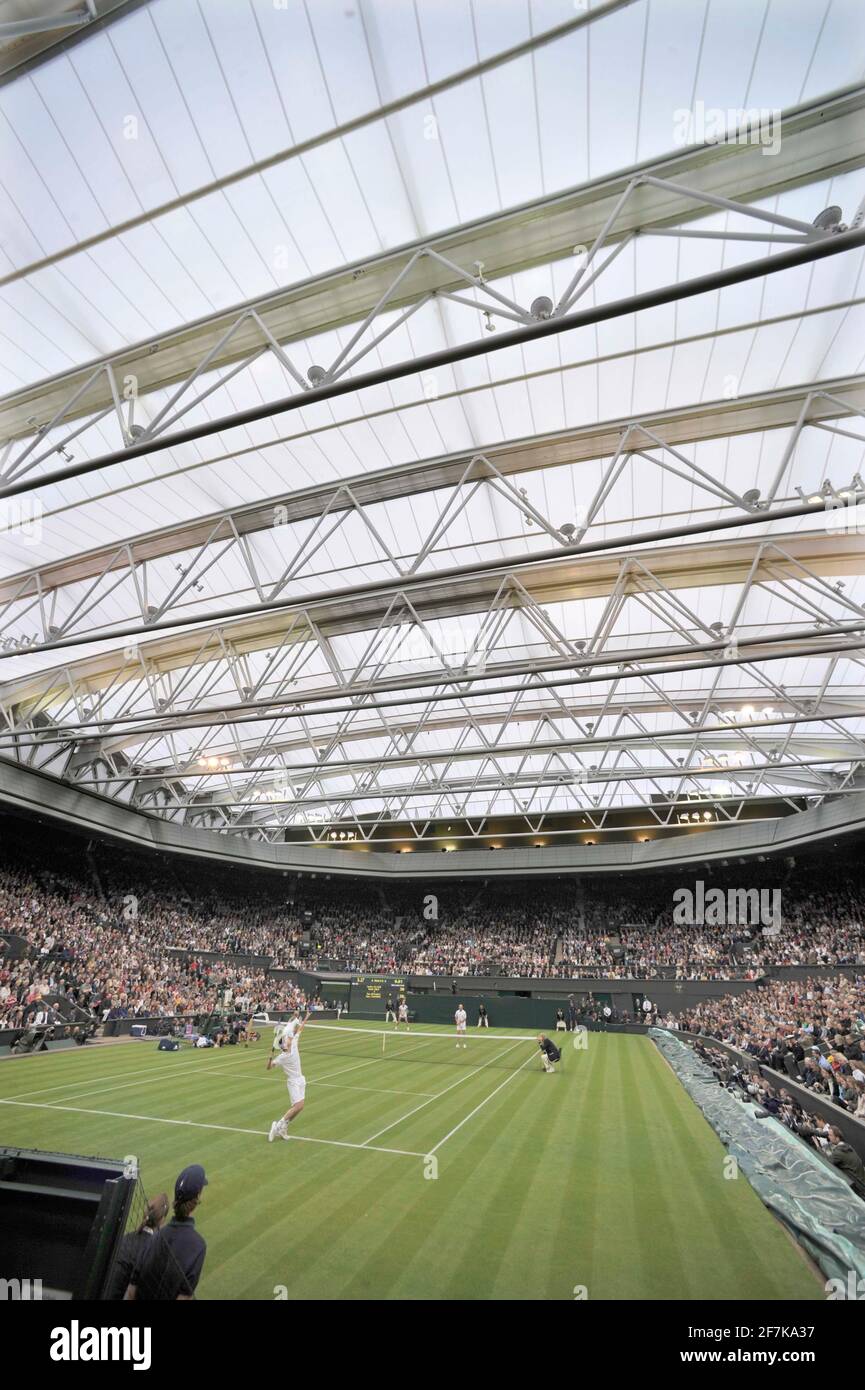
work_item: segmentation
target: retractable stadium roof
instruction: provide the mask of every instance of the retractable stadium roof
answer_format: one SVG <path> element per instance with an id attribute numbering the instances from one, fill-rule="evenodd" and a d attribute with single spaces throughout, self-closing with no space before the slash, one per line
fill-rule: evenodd
<path id="1" fill-rule="evenodd" d="M 630 817 L 644 836 L 682 825 L 684 803 L 713 798 L 712 827 L 747 816 L 792 814 L 860 787 L 864 757 L 865 503 L 865 37 L 858 0 L 607 0 L 575 6 L 571 0 L 184 0 L 66 5 L 37 0 L 0 14 L 0 297 L 0 757 L 173 822 L 266 840 L 438 842 L 440 825 L 458 820 L 479 843 L 495 817 L 554 836 L 580 816 L 598 834 Z"/>

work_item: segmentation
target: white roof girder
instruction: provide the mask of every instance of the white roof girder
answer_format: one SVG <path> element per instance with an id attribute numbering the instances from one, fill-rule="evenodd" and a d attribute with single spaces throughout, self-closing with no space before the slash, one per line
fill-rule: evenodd
<path id="1" fill-rule="evenodd" d="M 166 333 L 6 396 L 0 403 L 0 438 L 8 441 L 30 436 L 33 418 L 44 425 L 76 398 L 64 417 L 71 421 L 114 407 L 111 380 L 102 368 L 110 366 L 117 382 L 134 377 L 138 396 L 170 386 L 194 374 L 205 359 L 211 371 L 234 365 L 263 350 L 261 327 L 281 346 L 327 330 L 363 321 L 385 296 L 390 310 L 399 311 L 431 294 L 459 291 L 465 282 L 438 259 L 422 253 L 430 248 L 468 272 L 481 261 L 486 281 L 571 255 L 575 245 L 592 246 L 633 180 L 647 174 L 687 184 L 688 194 L 641 183 L 629 200 L 608 239 L 614 244 L 642 229 L 670 228 L 705 215 L 711 204 L 697 202 L 691 194 L 703 193 L 744 203 L 767 198 L 807 182 L 862 167 L 865 157 L 862 139 L 865 86 L 859 86 L 783 113 L 778 154 L 767 160 L 759 143 L 717 143 L 680 151 L 560 195 L 437 236 L 230 309 L 175 332 Z M 409 264 L 410 268 L 394 294 L 390 288 Z"/>
<path id="2" fill-rule="evenodd" d="M 505 563 L 497 573 L 442 579 L 434 577 L 396 583 L 366 599 L 360 590 L 350 598 L 286 604 L 278 609 L 226 624 L 213 623 L 150 640 L 128 642 L 125 648 L 78 660 L 45 672 L 7 680 L 0 685 L 0 699 L 7 707 L 34 700 L 43 708 L 51 701 L 53 684 L 61 694 L 71 677 L 92 693 L 117 680 L 122 683 L 139 678 L 139 659 L 143 656 L 151 673 L 188 669 L 191 662 L 214 661 L 224 657 L 223 639 L 230 641 L 232 652 L 242 655 L 278 646 L 286 637 L 293 643 L 310 641 L 309 622 L 324 636 L 372 631 L 387 618 L 392 627 L 408 622 L 405 602 L 394 604 L 403 594 L 426 621 L 486 611 L 495 600 L 518 609 L 518 595 L 509 602 L 501 596 L 502 583 L 511 572 Z M 640 593 L 643 582 L 639 565 L 647 565 L 660 585 L 672 591 L 743 585 L 751 575 L 756 583 L 772 577 L 768 566 L 793 575 L 801 564 L 823 577 L 853 576 L 863 573 L 865 554 L 859 536 L 800 532 L 653 549 L 630 555 L 612 553 L 529 564 L 514 573 L 537 605 L 580 601 L 609 595 L 621 578 L 622 594 Z M 15 662 L 15 655 L 0 659 L 0 671 Z M 766 552 L 752 576 L 755 558 L 762 549 Z M 777 555 L 781 546 L 789 559 Z"/>

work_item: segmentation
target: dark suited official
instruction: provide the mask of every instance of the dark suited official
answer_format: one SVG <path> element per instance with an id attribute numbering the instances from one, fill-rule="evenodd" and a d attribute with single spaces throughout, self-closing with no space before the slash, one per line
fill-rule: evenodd
<path id="1" fill-rule="evenodd" d="M 544 1069 L 547 1073 L 551 1073 L 555 1070 L 555 1065 L 561 1061 L 561 1050 L 548 1038 L 544 1034 L 540 1034 L 537 1039 L 542 1058 Z"/>

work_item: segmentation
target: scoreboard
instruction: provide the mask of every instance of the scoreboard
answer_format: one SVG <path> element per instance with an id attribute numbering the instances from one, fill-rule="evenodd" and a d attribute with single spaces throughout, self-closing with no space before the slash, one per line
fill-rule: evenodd
<path id="1" fill-rule="evenodd" d="M 352 978 L 350 998 L 350 1015 L 372 1015 L 383 1019 L 389 995 L 397 1002 L 406 996 L 406 978 L 401 976 L 359 975 Z"/>

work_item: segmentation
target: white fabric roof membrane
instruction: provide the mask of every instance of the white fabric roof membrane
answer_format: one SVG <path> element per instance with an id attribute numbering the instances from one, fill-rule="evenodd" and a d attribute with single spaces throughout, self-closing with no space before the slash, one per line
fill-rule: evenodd
<path id="1" fill-rule="evenodd" d="M 781 653 L 775 662 L 547 689 L 536 682 L 519 699 L 498 693 L 497 668 L 546 666 L 586 644 L 619 652 L 708 641 L 733 621 L 738 639 L 865 620 L 861 548 L 830 512 L 726 534 L 743 545 L 774 540 L 757 574 L 710 551 L 725 537 L 707 534 L 687 575 L 653 579 L 651 543 L 635 556 L 647 573 L 616 601 L 616 564 L 591 580 L 522 568 L 507 593 L 455 581 L 452 606 L 408 593 L 413 575 L 540 555 L 582 522 L 610 466 L 610 453 L 512 472 L 500 487 L 470 476 L 459 491 L 442 484 L 329 516 L 258 524 L 203 551 L 185 535 L 134 571 L 112 559 L 113 549 L 256 503 L 278 506 L 300 491 L 457 455 L 489 455 L 514 442 L 795 388 L 825 390 L 863 374 L 863 251 L 857 249 L 697 296 L 362 389 L 37 488 L 0 504 L 0 703 L 7 727 L 46 717 L 68 728 L 99 715 L 99 759 L 41 764 L 127 797 L 129 766 L 190 774 L 184 793 L 264 808 L 264 824 L 382 814 L 386 786 L 406 816 L 480 815 L 631 805 L 674 788 L 680 750 L 690 770 L 723 755 L 738 769 L 779 759 L 782 771 L 732 777 L 730 795 L 822 795 L 845 787 L 865 746 L 862 670 L 857 655 Z M 702 142 L 716 119 L 732 129 L 745 111 L 763 113 L 767 180 L 783 110 L 864 81 L 865 43 L 859 0 L 639 0 L 610 7 L 559 0 L 153 0 L 0 86 L 0 396 L 28 393 L 36 432 L 50 379 L 249 300 Z M 820 424 L 708 431 L 673 455 L 646 438 L 590 521 L 592 541 L 721 519 L 750 489 L 791 501 L 855 484 L 865 462 L 865 422 L 843 402 Z M 706 238 L 642 236 L 626 245 L 579 301 L 581 310 L 732 266 L 785 247 L 734 239 L 759 225 L 742 212 L 713 209 L 687 224 Z M 487 313 L 491 300 L 467 286 L 458 299 L 437 296 L 409 315 L 387 307 L 362 337 L 361 372 L 503 333 L 514 323 Z M 441 675 L 439 694 L 481 657 L 485 668 L 457 701 L 432 705 L 421 694 L 397 711 L 258 720 L 255 701 L 329 690 L 344 697 L 349 681 L 409 682 Z M 269 350 L 231 376 L 204 370 L 178 428 L 204 424 L 299 391 L 290 373 Z M 831 176 L 814 175 L 752 206 L 806 224 L 834 204 L 850 224 L 865 192 L 861 162 Z M 41 430 L 30 480 L 118 448 L 117 419 L 109 413 Z M 576 260 L 561 256 L 490 279 L 490 288 L 518 306 L 564 294 Z M 301 376 L 347 349 L 360 323 L 341 321 L 284 345 Z M 193 713 L 197 704 L 234 707 L 249 722 L 136 733 L 130 716 Z M 426 89 L 577 18 L 588 22 L 432 95 Z M 298 605 L 291 613 L 228 624 L 200 651 L 222 611 L 271 597 Z M 111 628 L 141 625 L 142 608 L 191 624 L 159 639 L 111 636 Z M 699 751 L 682 743 L 685 716 L 734 722 Z M 172 403 L 176 384 L 135 400 L 134 422 L 147 427 Z M 375 611 L 327 594 L 378 582 L 393 586 Z M 633 747 L 578 753 L 581 741 L 639 733 Z M 752 705 L 767 726 L 757 742 L 737 730 Z M 87 641 L 68 650 L 38 649 L 51 631 Z M 556 784 L 557 757 L 579 776 Z M 175 778 L 165 813 L 183 800 Z M 291 794 L 273 796 L 283 773 Z"/>

